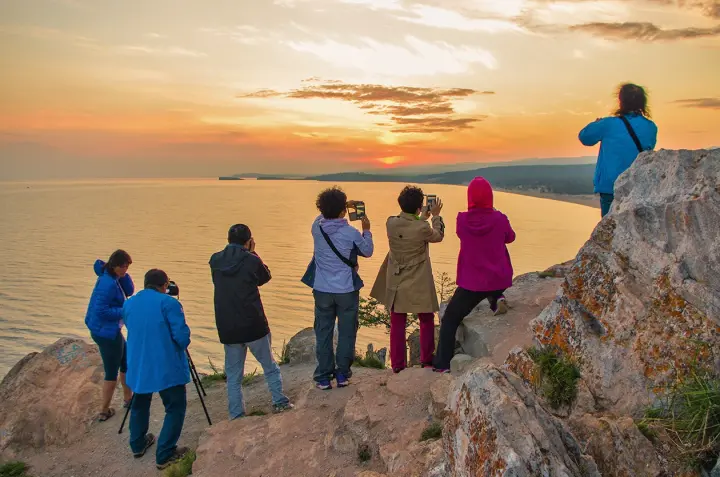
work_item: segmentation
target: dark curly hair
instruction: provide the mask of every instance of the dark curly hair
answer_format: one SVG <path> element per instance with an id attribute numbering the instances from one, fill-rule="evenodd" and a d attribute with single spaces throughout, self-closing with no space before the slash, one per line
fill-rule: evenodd
<path id="1" fill-rule="evenodd" d="M 347 202 L 347 195 L 337 186 L 321 191 L 316 200 L 316 206 L 325 219 L 333 219 L 340 218 L 346 208 Z"/>
<path id="2" fill-rule="evenodd" d="M 398 198 L 398 202 L 402 211 L 411 214 L 415 214 L 422 208 L 424 200 L 424 192 L 418 187 L 407 185 L 401 192 Z"/>
<path id="3" fill-rule="evenodd" d="M 648 104 L 648 97 L 644 88 L 640 86 L 630 83 L 626 83 L 619 86 L 617 95 L 619 106 L 614 114 L 618 117 L 633 113 L 641 115 L 647 118 L 650 118 L 650 110 Z"/>

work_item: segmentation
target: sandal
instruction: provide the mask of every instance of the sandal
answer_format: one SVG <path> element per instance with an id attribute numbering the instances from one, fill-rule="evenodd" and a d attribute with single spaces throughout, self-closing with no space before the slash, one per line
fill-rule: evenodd
<path id="1" fill-rule="evenodd" d="M 133 454 L 134 458 L 140 458 L 144 456 L 147 451 L 155 442 L 155 438 L 153 434 L 152 433 L 148 433 L 145 438 L 145 445 L 142 451 L 137 453 Z"/>
<path id="2" fill-rule="evenodd" d="M 104 422 L 106 421 L 115 415 L 115 411 L 113 408 L 109 408 L 107 412 L 101 412 L 98 416 L 98 422 Z"/>

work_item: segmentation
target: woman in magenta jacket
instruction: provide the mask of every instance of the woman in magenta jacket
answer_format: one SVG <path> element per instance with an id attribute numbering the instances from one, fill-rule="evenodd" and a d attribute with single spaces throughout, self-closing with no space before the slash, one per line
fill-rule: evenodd
<path id="1" fill-rule="evenodd" d="M 454 350 L 456 331 L 463 319 L 484 299 L 489 299 L 491 310 L 505 312 L 506 306 L 503 292 L 512 285 L 513 270 L 506 244 L 512 243 L 516 237 L 507 216 L 493 208 L 493 191 L 488 181 L 481 177 L 477 177 L 468 185 L 468 211 L 458 214 L 456 231 L 461 243 L 457 267 L 457 283 L 458 287 L 448 305 L 441 322 L 439 343 L 434 362 L 434 371 L 448 373 Z"/>

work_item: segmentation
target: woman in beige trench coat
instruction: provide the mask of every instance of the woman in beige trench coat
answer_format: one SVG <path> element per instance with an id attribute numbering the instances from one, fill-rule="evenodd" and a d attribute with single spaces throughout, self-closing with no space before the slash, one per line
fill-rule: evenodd
<path id="1" fill-rule="evenodd" d="M 439 308 L 429 253 L 429 244 L 443 241 L 445 226 L 441 216 L 442 202 L 438 199 L 431 211 L 422 211 L 424 199 L 423 191 L 416 187 L 408 186 L 403 189 L 398 199 L 402 211 L 400 215 L 388 218 L 386 226 L 389 243 L 389 252 L 380 270 L 370 295 L 384 305 L 391 315 L 390 341 L 391 364 L 394 372 L 398 373 L 407 366 L 406 337 L 407 313 L 417 314 L 420 322 L 421 362 L 423 367 L 431 367 L 435 345 L 434 340 L 434 317 Z M 426 221 L 432 213 L 432 226 Z"/>

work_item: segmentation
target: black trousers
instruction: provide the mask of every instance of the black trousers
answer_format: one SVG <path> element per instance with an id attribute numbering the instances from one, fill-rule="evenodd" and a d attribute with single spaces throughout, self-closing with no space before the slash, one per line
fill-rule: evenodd
<path id="1" fill-rule="evenodd" d="M 455 346 L 457 329 L 462 321 L 482 300 L 488 299 L 492 305 L 502 296 L 505 290 L 477 292 L 458 287 L 452 297 L 441 321 L 439 342 L 434 361 L 434 368 L 439 369 L 449 369 L 451 360 L 453 358 Z"/>

